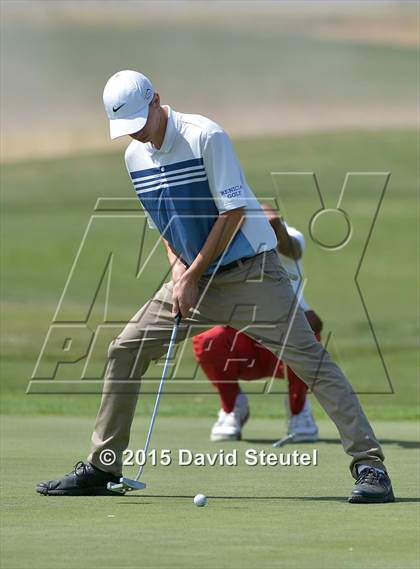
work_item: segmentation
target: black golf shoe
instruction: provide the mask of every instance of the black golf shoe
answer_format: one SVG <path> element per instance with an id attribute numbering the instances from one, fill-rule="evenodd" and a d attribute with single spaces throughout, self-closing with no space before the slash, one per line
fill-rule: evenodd
<path id="1" fill-rule="evenodd" d="M 372 467 L 368 467 L 363 469 L 358 476 L 354 488 L 348 501 L 351 503 L 380 503 L 395 502 L 391 481 L 386 472 Z"/>
<path id="2" fill-rule="evenodd" d="M 110 473 L 102 471 L 91 464 L 78 461 L 71 472 L 61 479 L 37 483 L 36 491 L 41 494 L 45 495 L 72 496 L 97 495 L 118 495 L 113 492 L 107 490 L 107 482 L 118 483 L 120 477 L 115 476 Z"/>

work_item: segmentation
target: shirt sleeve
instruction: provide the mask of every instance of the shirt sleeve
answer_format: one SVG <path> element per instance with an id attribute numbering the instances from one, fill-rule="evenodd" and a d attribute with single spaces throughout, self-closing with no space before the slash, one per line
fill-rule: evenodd
<path id="1" fill-rule="evenodd" d="M 241 168 L 230 140 L 228 136 L 224 131 L 220 130 L 209 134 L 204 144 L 203 153 L 203 159 L 211 193 L 214 199 L 217 209 L 222 213 L 242 207 L 246 206 L 246 202 L 242 178 Z"/>

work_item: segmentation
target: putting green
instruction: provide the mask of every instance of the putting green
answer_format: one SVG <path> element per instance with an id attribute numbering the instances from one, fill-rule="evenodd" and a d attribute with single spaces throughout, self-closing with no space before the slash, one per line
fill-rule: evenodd
<path id="1" fill-rule="evenodd" d="M 251 419 L 244 433 L 245 440 L 238 443 L 209 443 L 208 436 L 211 421 L 206 418 L 159 417 L 151 447 L 171 449 L 174 462 L 171 466 L 148 466 L 144 473 L 145 491 L 124 496 L 76 498 L 39 496 L 34 489 L 36 482 L 68 472 L 73 462 L 86 455 L 93 417 L 4 416 L 2 421 L 3 443 L 2 469 L 3 497 L 2 564 L 4 568 L 59 569 L 88 566 L 106 568 L 162 567 L 181 568 L 239 567 L 336 568 L 418 568 L 415 544 L 418 539 L 419 499 L 415 473 L 418 466 L 418 429 L 413 422 L 377 422 L 374 427 L 385 444 L 388 467 L 393 477 L 397 500 L 395 504 L 361 506 L 348 504 L 345 500 L 353 484 L 347 469 L 348 461 L 340 446 L 334 427 L 328 422 L 320 422 L 321 442 L 317 443 L 319 465 L 303 467 L 247 466 L 243 462 L 246 448 L 271 451 L 271 442 L 283 432 L 283 425 L 273 419 Z M 176 464 L 179 447 L 198 452 L 215 452 L 222 447 L 226 452 L 238 449 L 238 466 L 180 466 Z M 142 416 L 137 418 L 130 447 L 134 450 L 143 443 L 147 420 Z M 192 497 L 200 492 L 209 496 L 209 505 L 204 508 L 194 507 Z M 315 445 L 301 444 L 282 448 L 283 453 L 297 449 L 310 452 Z M 134 475 L 134 469 L 126 469 L 126 475 Z"/>

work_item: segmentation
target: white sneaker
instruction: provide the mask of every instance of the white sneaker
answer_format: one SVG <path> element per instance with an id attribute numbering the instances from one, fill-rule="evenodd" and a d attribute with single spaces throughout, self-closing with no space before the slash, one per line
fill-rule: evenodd
<path id="1" fill-rule="evenodd" d="M 219 410 L 218 419 L 212 428 L 210 436 L 211 441 L 240 440 L 242 428 L 248 419 L 249 417 L 249 411 L 248 400 L 245 393 L 240 392 L 236 398 L 233 412 L 227 413 L 222 409 Z"/>
<path id="2" fill-rule="evenodd" d="M 278 448 L 290 442 L 312 442 L 318 440 L 318 428 L 314 420 L 311 409 L 311 406 L 308 398 L 306 398 L 303 410 L 298 414 L 292 415 L 290 411 L 288 395 L 286 398 L 285 403 L 288 415 L 287 428 L 287 435 L 274 443 L 272 446 Z"/>
<path id="3" fill-rule="evenodd" d="M 288 427 L 288 434 L 293 436 L 293 442 L 310 442 L 318 440 L 318 428 L 313 417 L 310 403 L 308 398 L 306 398 L 304 407 L 299 414 L 289 416 Z"/>

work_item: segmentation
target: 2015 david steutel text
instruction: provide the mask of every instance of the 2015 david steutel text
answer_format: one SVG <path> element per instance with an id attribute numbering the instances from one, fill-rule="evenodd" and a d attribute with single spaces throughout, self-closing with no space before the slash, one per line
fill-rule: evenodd
<path id="1" fill-rule="evenodd" d="M 297 449 L 289 452 L 269 452 L 265 450 L 250 448 L 242 450 L 238 449 L 227 451 L 220 449 L 215 452 L 196 452 L 189 449 L 181 448 L 173 451 L 169 449 L 154 449 L 145 454 L 142 449 L 136 450 L 127 449 L 123 455 L 123 466 L 130 466 L 146 464 L 153 466 L 169 466 L 175 464 L 179 466 L 237 466 L 241 465 L 250 466 L 318 466 L 318 449 L 313 449 L 309 452 L 302 452 Z"/>

